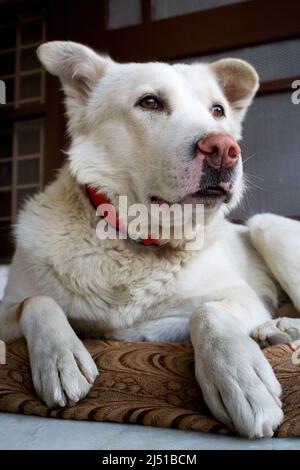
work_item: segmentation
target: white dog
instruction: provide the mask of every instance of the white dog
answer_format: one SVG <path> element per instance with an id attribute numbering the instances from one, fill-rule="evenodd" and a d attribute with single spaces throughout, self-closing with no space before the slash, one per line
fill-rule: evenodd
<path id="1" fill-rule="evenodd" d="M 280 399 L 281 389 L 272 369 L 254 340 L 271 343 L 282 339 L 286 341 L 300 337 L 300 320 L 271 320 L 271 313 L 276 310 L 280 291 L 284 290 L 300 310 L 300 225 L 296 222 L 272 215 L 257 215 L 244 227 L 231 224 L 224 217 L 238 202 L 243 192 L 242 163 L 238 141 L 241 136 L 241 122 L 258 86 L 258 75 L 248 63 L 235 59 L 225 59 L 211 64 L 171 65 L 162 63 L 120 64 L 81 45 L 70 42 L 50 42 L 39 47 L 38 56 L 48 71 L 60 78 L 65 92 L 69 131 L 72 138 L 68 160 L 55 182 L 25 204 L 16 227 L 17 247 L 0 315 L 0 337 L 7 341 L 24 335 L 28 343 L 33 380 L 37 393 L 51 407 L 75 403 L 87 394 L 98 374 L 95 364 L 75 332 L 99 337 L 141 341 L 185 341 L 191 338 L 195 353 L 195 373 L 207 404 L 214 416 L 243 435 L 251 437 L 271 436 L 283 418 Z M 95 207 L 100 200 L 108 200 L 116 207 L 119 195 L 126 195 L 130 204 L 141 203 L 149 208 L 151 204 L 202 203 L 205 209 L 205 236 L 203 249 L 191 251 L 185 249 L 186 240 L 170 240 L 160 247 L 160 240 L 133 241 L 129 239 L 101 240 L 97 237 Z"/>

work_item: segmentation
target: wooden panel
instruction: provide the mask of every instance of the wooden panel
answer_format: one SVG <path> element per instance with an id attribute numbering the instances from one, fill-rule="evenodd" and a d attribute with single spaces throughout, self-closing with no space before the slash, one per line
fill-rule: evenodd
<path id="1" fill-rule="evenodd" d="M 170 59 L 211 53 L 249 45 L 252 45 L 300 36 L 300 3 L 293 0 L 280 1 L 262 0 L 253 0 L 205 11 L 157 21 L 149 21 L 144 24 L 112 31 L 104 31 L 100 28 L 104 12 L 103 3 L 95 0 L 87 0 L 83 2 L 72 2 L 69 7 L 68 19 L 69 23 L 69 35 L 70 39 L 86 43 L 93 47 L 111 54 L 118 61 L 147 61 L 157 59 Z"/>
<path id="2" fill-rule="evenodd" d="M 0 107 L 0 127 L 3 123 L 7 123 L 12 121 L 21 120 L 32 119 L 36 117 L 40 117 L 45 115 L 45 105 L 34 105 L 22 108 L 18 109 Z"/>
<path id="3" fill-rule="evenodd" d="M 13 254 L 14 250 L 14 243 L 12 235 L 12 230 L 10 226 L 9 225 L 5 226 L 0 225 L 0 241 L 1 239 L 0 248 L 0 263 L 4 263 L 9 262 Z"/>
<path id="4" fill-rule="evenodd" d="M 293 77 L 275 80 L 265 82 L 261 84 L 258 94 L 260 95 L 262 94 L 275 93 L 287 90 L 291 90 L 291 94 L 293 90 L 291 88 L 293 81 L 298 80 L 300 80 L 300 76 L 297 76 Z"/>

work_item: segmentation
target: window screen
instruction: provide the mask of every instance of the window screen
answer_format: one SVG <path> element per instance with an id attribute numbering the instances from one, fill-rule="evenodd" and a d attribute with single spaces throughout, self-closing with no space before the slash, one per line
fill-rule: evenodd
<path id="1" fill-rule="evenodd" d="M 108 23 L 107 27 L 111 30 L 141 23 L 142 19 L 142 9 L 141 0 L 109 0 Z"/>
<path id="2" fill-rule="evenodd" d="M 300 39 L 292 39 L 258 46 L 239 49 L 197 58 L 191 58 L 184 61 L 190 63 L 195 61 L 212 62 L 219 59 L 227 57 L 233 57 L 243 59 L 249 61 L 256 69 L 260 77 L 260 81 L 267 81 L 295 76 L 300 75 Z"/>
<path id="3" fill-rule="evenodd" d="M 153 10 L 153 19 L 157 20 L 181 15 L 189 13 L 211 9 L 235 3 L 239 3 L 246 0 L 175 0 L 152 0 Z"/>
<path id="4" fill-rule="evenodd" d="M 299 136 L 300 126 L 300 105 L 292 104 L 290 92 L 260 96 L 256 98 L 247 115 L 244 127 L 244 137 L 241 145 L 244 162 L 244 170 L 246 175 L 250 180 L 250 186 L 242 206 L 235 212 L 235 216 L 244 218 L 257 212 L 268 211 L 278 214 L 287 215 L 300 215 L 300 140 Z"/>

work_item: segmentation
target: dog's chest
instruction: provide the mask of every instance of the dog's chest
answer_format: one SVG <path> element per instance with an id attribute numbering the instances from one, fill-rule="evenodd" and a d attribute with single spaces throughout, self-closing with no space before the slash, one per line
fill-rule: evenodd
<path id="1" fill-rule="evenodd" d="M 168 259 L 161 259 L 151 255 L 150 256 L 133 253 L 128 250 L 119 250 L 112 248 L 112 249 L 96 250 L 93 256 L 89 256 L 89 262 L 83 272 L 82 268 L 86 263 L 80 256 L 77 258 L 71 258 L 68 266 L 64 265 L 68 270 L 68 277 L 70 284 L 70 288 L 76 292 L 79 283 L 87 296 L 98 294 L 99 296 L 104 298 L 110 293 L 114 299 L 113 304 L 118 303 L 123 303 L 126 298 L 129 303 L 143 303 L 148 302 L 148 297 L 155 298 L 165 297 L 174 291 L 178 274 L 182 268 L 182 259 L 178 258 Z"/>
<path id="2" fill-rule="evenodd" d="M 72 317 L 100 317 L 104 320 L 108 327 L 131 324 L 135 321 L 153 316 L 160 315 L 162 305 L 174 304 L 180 296 L 178 290 L 178 277 L 184 267 L 187 256 L 186 254 L 169 257 L 159 256 L 153 253 L 135 252 L 126 248 L 114 247 L 109 244 L 102 246 L 95 246 L 82 244 L 77 250 L 69 251 L 70 256 L 64 256 L 64 263 L 55 266 L 56 273 L 64 287 L 68 291 L 71 302 L 69 312 Z"/>

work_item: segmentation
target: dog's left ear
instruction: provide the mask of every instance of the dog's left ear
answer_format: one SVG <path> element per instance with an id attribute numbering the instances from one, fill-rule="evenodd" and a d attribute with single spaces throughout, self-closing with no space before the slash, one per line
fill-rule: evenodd
<path id="1" fill-rule="evenodd" d="M 238 115 L 240 119 L 242 119 L 258 88 L 259 84 L 259 79 L 255 70 L 248 62 L 238 59 L 233 59 L 230 58 L 226 59 L 222 59 L 209 65 L 214 73 L 220 86 L 223 90 L 224 94 L 234 110 Z"/>

